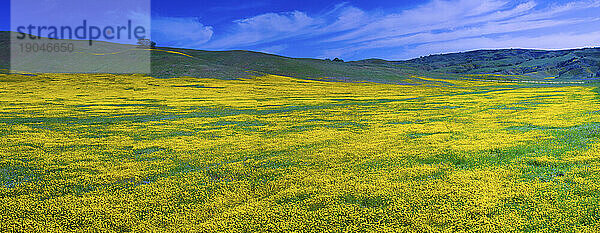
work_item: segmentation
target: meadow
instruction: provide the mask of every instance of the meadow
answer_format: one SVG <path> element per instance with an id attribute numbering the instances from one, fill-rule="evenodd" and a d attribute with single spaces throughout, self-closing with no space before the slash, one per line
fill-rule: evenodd
<path id="1" fill-rule="evenodd" d="M 0 232 L 88 231 L 99 232 L 207 232 L 290 231 L 313 232 L 364 231 L 392 232 L 517 231 L 541 232 L 556 231 L 598 231 L 600 227 L 600 97 L 595 85 L 525 83 L 413 77 L 398 84 L 301 79 L 272 75 L 230 80 L 203 78 L 158 78 L 141 75 L 84 74 L 0 74 Z"/>

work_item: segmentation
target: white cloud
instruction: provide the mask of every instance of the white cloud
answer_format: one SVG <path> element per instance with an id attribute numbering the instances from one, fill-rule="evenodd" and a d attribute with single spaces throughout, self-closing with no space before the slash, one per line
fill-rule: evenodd
<path id="1" fill-rule="evenodd" d="M 502 34 L 510 32 L 515 32 L 559 26 L 587 22 L 598 21 L 598 19 L 568 19 L 564 20 L 541 20 L 521 22 L 491 22 L 475 27 L 466 27 L 459 30 L 437 33 L 425 32 L 412 35 L 365 42 L 358 46 L 354 46 L 352 47 L 363 49 L 377 48 L 392 47 L 396 47 L 400 45 L 405 45 L 429 43 L 441 42 L 465 38 L 482 36 L 496 34 Z"/>
<path id="2" fill-rule="evenodd" d="M 358 28 L 364 25 L 370 18 L 366 13 L 358 8 L 344 4 L 339 4 L 332 10 L 321 15 L 311 16 L 304 12 L 297 11 L 278 13 L 269 13 L 233 21 L 234 25 L 230 33 L 206 45 L 207 48 L 220 49 L 226 49 L 261 44 L 294 37 L 313 37 L 325 34 L 349 30 Z"/>
<path id="3" fill-rule="evenodd" d="M 466 23 L 459 21 L 468 17 L 475 16 L 494 11 L 501 10 L 507 3 L 503 1 L 493 0 L 467 0 L 449 1 L 435 0 L 417 7 L 397 13 L 384 14 L 379 16 L 375 15 L 371 15 L 377 19 L 361 28 L 336 37 L 325 40 L 326 42 L 345 41 L 358 42 L 416 33 L 421 31 L 443 29 L 464 25 Z"/>
<path id="4" fill-rule="evenodd" d="M 212 27 L 204 25 L 194 18 L 161 18 L 153 21 L 153 31 L 160 32 L 165 41 L 186 47 L 221 50 L 232 49 L 248 49 L 272 53 L 278 53 L 306 49 L 316 56 L 325 57 L 365 58 L 360 55 L 373 54 L 370 50 L 406 51 L 406 53 L 395 57 L 419 56 L 430 53 L 426 50 L 431 48 L 431 53 L 460 51 L 466 48 L 470 49 L 496 47 L 501 48 L 523 44 L 506 38 L 520 38 L 523 43 L 528 38 L 541 38 L 545 35 L 563 35 L 550 38 L 558 39 L 563 38 L 574 40 L 566 42 L 556 41 L 555 45 L 563 44 L 567 47 L 573 47 L 574 41 L 585 46 L 591 43 L 583 40 L 594 38 L 583 36 L 585 31 L 593 34 L 595 27 L 586 27 L 600 22 L 593 10 L 600 10 L 600 0 L 574 0 L 557 4 L 552 4 L 538 0 L 511 1 L 507 0 L 432 0 L 413 8 L 399 11 L 393 9 L 363 10 L 346 3 L 339 4 L 327 12 L 314 14 L 298 11 L 260 14 L 252 17 L 232 21 L 230 27 L 219 30 L 220 33 L 214 36 Z M 540 42 L 540 47 L 553 48 L 558 46 L 541 46 L 547 44 Z M 387 58 L 393 56 L 383 54 L 378 57 Z M 460 43 L 470 43 L 461 48 Z"/>
<path id="5" fill-rule="evenodd" d="M 600 7 L 600 0 L 571 2 L 565 4 L 540 7 L 533 1 L 510 5 L 506 2 L 498 1 L 481 1 L 477 3 L 468 0 L 448 1 L 435 0 L 424 5 L 396 14 L 384 15 L 374 22 L 351 32 L 328 39 L 322 42 L 336 42 L 344 45 L 323 51 L 324 55 L 335 54 L 339 56 L 354 54 L 359 51 L 379 48 L 422 47 L 432 43 L 431 49 L 437 44 L 446 44 L 456 40 L 470 43 L 470 38 L 475 37 L 506 35 L 519 32 L 555 28 L 568 31 L 568 25 L 588 24 L 598 22 L 598 18 L 585 17 L 577 15 L 578 11 Z M 445 52 L 454 52 L 463 50 L 445 50 Z M 462 14 L 465 12 L 474 12 L 470 14 Z M 568 17 L 563 14 L 570 14 Z"/>
<path id="6" fill-rule="evenodd" d="M 235 26 L 232 33 L 227 35 L 223 38 L 214 41 L 207 45 L 208 48 L 214 48 L 225 49 L 235 47 L 253 45 L 253 44 L 269 42 L 275 40 L 279 40 L 308 33 L 315 29 L 310 29 L 318 24 L 318 20 L 310 17 L 305 12 L 296 11 L 291 12 L 279 13 L 268 13 L 249 18 L 234 21 Z"/>
<path id="7" fill-rule="evenodd" d="M 396 58 L 401 59 L 405 59 L 423 55 L 482 49 L 524 48 L 525 49 L 540 49 L 551 50 L 590 47 L 597 46 L 600 42 L 600 31 L 588 33 L 582 33 L 578 34 L 572 33 L 559 33 L 546 35 L 532 36 L 523 36 L 515 37 L 511 36 L 470 38 L 444 42 L 438 43 L 432 43 L 420 45 L 406 51 L 404 55 Z"/>
<path id="8" fill-rule="evenodd" d="M 189 47 L 193 48 L 203 44 L 210 40 L 213 35 L 213 28 L 210 26 L 206 26 L 201 23 L 195 18 L 167 17 L 152 17 L 152 39 L 156 41 L 159 45 L 164 44 L 171 46 L 182 47 Z"/>
<path id="9" fill-rule="evenodd" d="M 267 53 L 272 54 L 279 54 L 283 51 L 288 48 L 288 45 L 284 44 L 282 45 L 276 45 L 262 48 L 257 50 L 259 52 Z"/>
<path id="10" fill-rule="evenodd" d="M 369 15 L 361 9 L 352 6 L 348 6 L 346 3 L 337 5 L 332 11 L 326 13 L 323 18 L 332 17 L 336 19 L 328 25 L 322 27 L 320 31 L 322 33 L 327 33 L 343 31 L 357 28 L 362 26 L 371 20 Z"/>

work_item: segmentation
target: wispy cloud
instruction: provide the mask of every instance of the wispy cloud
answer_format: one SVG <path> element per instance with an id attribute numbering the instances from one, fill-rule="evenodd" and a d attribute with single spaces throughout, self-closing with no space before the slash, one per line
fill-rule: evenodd
<path id="1" fill-rule="evenodd" d="M 205 45 L 206 48 L 223 49 L 260 44 L 297 37 L 312 37 L 337 32 L 354 29 L 361 26 L 360 22 L 369 20 L 368 15 L 363 11 L 355 7 L 344 4 L 339 4 L 332 10 L 321 15 L 311 16 L 304 12 L 297 11 L 277 13 L 268 13 L 259 15 L 249 18 L 235 20 L 233 25 L 228 34 Z"/>
<path id="2" fill-rule="evenodd" d="M 328 24 L 320 26 L 319 33 L 330 33 L 344 31 L 358 28 L 362 26 L 366 23 L 371 21 L 372 17 L 364 11 L 358 8 L 351 6 L 346 3 L 338 4 L 334 9 L 319 17 L 322 18 L 321 22 L 327 22 Z M 329 18 L 333 18 L 329 20 Z"/>
<path id="3" fill-rule="evenodd" d="M 167 17 L 152 17 L 152 39 L 158 41 L 162 44 L 165 44 L 170 46 L 185 47 L 189 47 L 193 48 L 201 45 L 209 41 L 213 35 L 213 28 L 210 26 L 206 26 L 199 22 L 197 18 Z"/>
<path id="4" fill-rule="evenodd" d="M 288 48 L 288 45 L 286 44 L 282 44 L 280 45 L 269 46 L 267 47 L 257 49 L 258 52 L 268 53 L 273 54 L 277 54 Z"/>
<path id="5" fill-rule="evenodd" d="M 237 11 L 251 9 L 260 7 L 266 5 L 266 3 L 261 1 L 248 1 L 248 2 L 240 4 L 227 6 L 213 7 L 209 8 L 210 11 L 220 12 L 224 12 Z"/>
<path id="6" fill-rule="evenodd" d="M 265 43 L 273 41 L 297 36 L 307 31 L 312 31 L 314 26 L 318 24 L 315 19 L 311 18 L 305 13 L 298 11 L 293 12 L 277 13 L 268 13 L 249 18 L 237 20 L 233 22 L 234 24 L 233 28 L 229 34 L 206 45 L 207 48 L 225 49 L 256 44 L 259 43 Z"/>
<path id="7" fill-rule="evenodd" d="M 518 36 L 516 37 L 510 36 L 469 38 L 443 42 L 439 43 L 433 43 L 423 44 L 407 50 L 405 56 L 396 58 L 403 59 L 407 57 L 416 57 L 421 55 L 430 53 L 430 51 L 437 51 L 437 53 L 443 53 L 459 51 L 464 51 L 480 49 L 493 49 L 514 48 L 537 49 L 543 49 L 552 50 L 568 48 L 580 48 L 597 46 L 600 41 L 600 31 L 590 33 L 582 33 L 578 34 L 572 33 L 559 33 L 535 36 Z"/>
<path id="8" fill-rule="evenodd" d="M 466 24 L 479 22 L 484 19 L 476 20 L 472 19 L 473 15 L 487 18 L 490 16 L 479 16 L 495 10 L 499 10 L 507 3 L 494 0 L 470 0 L 448 1 L 434 0 L 424 5 L 397 13 L 393 13 L 381 15 L 371 15 L 375 20 L 348 33 L 328 39 L 327 42 L 340 41 L 345 41 L 358 42 L 386 38 L 424 31 L 447 29 L 462 26 Z"/>
<path id="9" fill-rule="evenodd" d="M 295 49 L 297 56 L 314 57 L 341 57 L 349 59 L 360 59 L 372 56 L 383 58 L 406 58 L 443 52 L 452 52 L 480 48 L 532 47 L 541 48 L 565 48 L 587 46 L 599 41 L 593 41 L 600 30 L 600 22 L 596 13 L 600 8 L 600 0 L 576 0 L 560 3 L 552 3 L 536 0 L 523 1 L 495 0 L 432 0 L 410 9 L 398 10 L 392 9 L 364 10 L 347 3 L 339 4 L 327 11 L 317 14 L 300 11 L 280 12 L 267 13 L 232 21 L 226 28 L 221 28 L 214 36 L 212 27 L 204 25 L 194 19 L 183 19 L 163 18 L 163 26 L 158 30 L 176 33 L 179 27 L 194 28 L 190 32 L 179 35 L 185 41 L 194 41 L 193 45 L 197 48 L 221 50 L 228 49 L 250 49 L 274 53 L 282 53 Z M 555 42 L 537 41 L 538 46 L 533 46 L 536 40 L 544 38 L 558 40 Z M 157 24 L 153 20 L 153 28 Z"/>
<path id="10" fill-rule="evenodd" d="M 515 34 L 520 32 L 553 28 L 565 29 L 570 25 L 598 22 L 598 18 L 588 17 L 582 17 L 564 14 L 600 7 L 598 1 L 576 2 L 571 2 L 561 5 L 538 7 L 538 3 L 531 1 L 512 5 L 508 2 L 494 1 L 479 1 L 475 2 L 467 0 L 457 1 L 447 1 L 435 0 L 425 5 L 396 14 L 384 15 L 374 22 L 345 34 L 323 40 L 323 42 L 337 42 L 345 45 L 325 50 L 322 55 L 335 54 L 339 56 L 354 54 L 361 50 L 384 48 L 408 47 L 402 56 L 391 54 L 379 56 L 383 58 L 398 57 L 405 58 L 442 52 L 451 52 L 462 51 L 473 48 L 470 38 L 488 37 L 488 40 L 479 40 L 477 45 L 483 48 L 487 47 L 484 42 L 496 37 L 510 38 Z M 494 43 L 492 47 L 517 47 L 512 43 L 518 40 L 494 40 L 504 42 L 503 46 Z M 442 45 L 453 44 L 453 49 L 445 49 Z M 573 43 L 563 43 L 565 48 L 572 47 Z M 430 50 L 419 49 L 415 50 L 409 47 L 425 48 Z M 541 37 L 533 33 L 530 38 Z M 559 39 L 555 37 L 559 42 L 569 38 Z M 466 12 L 477 12 L 469 14 L 462 14 Z M 593 32 L 600 29 L 589 29 Z M 551 33 L 546 31 L 537 33 Z M 435 15 L 431 12 L 440 12 Z M 460 48 L 460 44 L 465 45 Z"/>

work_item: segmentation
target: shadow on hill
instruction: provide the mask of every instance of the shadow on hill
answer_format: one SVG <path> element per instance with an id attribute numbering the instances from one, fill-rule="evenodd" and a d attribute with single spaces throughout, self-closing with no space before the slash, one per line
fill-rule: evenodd
<path id="1" fill-rule="evenodd" d="M 10 40 L 9 33 L 7 32 L 0 32 L 0 73 L 7 72 L 10 67 Z"/>

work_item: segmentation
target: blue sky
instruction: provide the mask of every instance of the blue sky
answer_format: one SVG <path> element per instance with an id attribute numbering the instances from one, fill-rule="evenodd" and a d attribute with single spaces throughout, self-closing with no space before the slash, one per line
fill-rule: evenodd
<path id="1" fill-rule="evenodd" d="M 292 1 L 273 0 L 237 1 L 216 1 L 152 0 L 152 39 L 162 46 L 169 46 L 211 50 L 224 50 L 239 49 L 259 51 L 295 57 L 331 58 L 339 57 L 349 61 L 370 58 L 380 58 L 392 60 L 408 59 L 425 55 L 478 49 L 517 48 L 559 49 L 598 46 L 600 39 L 600 0 L 558 0 L 554 1 L 528 0 L 518 1 L 496 0 L 358 1 L 332 1 L 314 0 Z M 2 7 L 0 30 L 7 30 L 9 26 L 8 7 Z M 1 0 L 5 6 L 8 0 Z"/>

